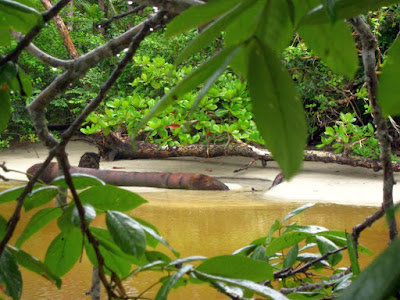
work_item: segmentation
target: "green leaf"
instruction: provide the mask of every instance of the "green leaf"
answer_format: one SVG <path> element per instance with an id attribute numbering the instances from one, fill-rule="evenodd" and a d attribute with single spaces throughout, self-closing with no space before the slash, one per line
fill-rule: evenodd
<path id="1" fill-rule="evenodd" d="M 400 65 L 400 40 L 398 37 L 391 47 L 385 60 L 384 65 L 382 69 L 382 74 L 379 78 L 378 96 L 378 100 L 383 112 L 384 116 L 386 117 L 390 115 L 400 115 L 400 101 L 399 97 L 400 93 L 400 86 L 396 79 Z"/>
<path id="2" fill-rule="evenodd" d="M 310 47 L 315 54 L 320 57 L 323 62 L 333 71 L 348 77 L 350 79 L 352 79 L 358 67 L 358 53 L 348 24 L 343 21 L 340 21 L 335 23 L 323 24 L 316 26 L 302 26 L 299 30 L 300 37 L 305 40 L 306 44 Z"/>
<path id="3" fill-rule="evenodd" d="M 193 272 L 201 279 L 213 282 L 216 281 L 224 282 L 225 283 L 236 286 L 253 291 L 259 295 L 266 297 L 270 297 L 271 299 L 278 300 L 287 300 L 288 298 L 273 289 L 266 286 L 261 285 L 248 280 L 238 279 L 227 278 L 219 276 L 212 275 L 200 272 L 196 270 Z"/>
<path id="4" fill-rule="evenodd" d="M 296 262 L 299 250 L 298 245 L 299 244 L 295 244 L 291 249 L 287 255 L 284 260 L 283 268 L 288 268 L 292 267 L 295 262 Z"/>
<path id="5" fill-rule="evenodd" d="M 316 239 L 319 250 L 322 255 L 324 255 L 328 252 L 333 251 L 338 249 L 338 247 L 333 242 L 326 238 L 321 236 L 316 236 Z M 331 264 L 329 265 L 335 266 L 341 260 L 343 256 L 341 252 L 338 252 L 338 253 L 330 255 L 327 259 L 327 261 Z"/>
<path id="6" fill-rule="evenodd" d="M 273 224 L 271 226 L 269 230 L 269 232 L 267 238 L 268 242 L 269 242 L 272 236 L 277 230 L 281 229 L 281 222 L 279 220 L 275 219 Z"/>
<path id="7" fill-rule="evenodd" d="M 62 211 L 62 215 L 58 218 L 57 223 L 57 224 L 59 228 L 62 232 L 68 232 L 76 228 L 76 227 L 72 222 L 72 213 L 75 207 L 75 205 L 72 201 L 69 206 L 65 209 Z"/>
<path id="8" fill-rule="evenodd" d="M 280 55 L 283 50 L 290 45 L 290 41 L 292 40 L 294 28 L 292 23 L 290 19 L 290 12 L 289 7 L 287 1 L 277 0 L 270 0 L 265 2 L 264 8 L 260 16 L 260 20 L 259 27 L 257 31 L 257 35 L 264 44 L 267 45 L 279 55 Z"/>
<path id="9" fill-rule="evenodd" d="M 71 174 L 72 180 L 74 185 L 76 189 L 84 189 L 88 187 L 95 186 L 104 186 L 105 184 L 102 180 L 92 175 L 87 174 L 83 174 L 73 173 L 75 174 Z M 52 181 L 52 184 L 55 185 L 59 186 L 63 188 L 69 188 L 65 181 L 65 177 L 63 176 L 59 176 Z"/>
<path id="10" fill-rule="evenodd" d="M 315 203 L 310 203 L 306 204 L 293 210 L 286 215 L 281 222 L 282 223 L 283 223 L 292 217 L 297 215 L 307 209 L 315 205 Z"/>
<path id="11" fill-rule="evenodd" d="M 10 46 L 11 44 L 11 38 L 10 33 L 8 29 L 9 28 L 0 27 L 0 46 Z"/>
<path id="12" fill-rule="evenodd" d="M 136 221 L 130 217 L 122 213 L 115 211 L 106 211 L 106 223 L 109 230 L 115 242 L 125 253 L 138 257 L 142 256 L 145 252 L 146 242 L 145 234 L 143 230 L 141 225 Z"/>
<path id="13" fill-rule="evenodd" d="M 155 261 L 159 261 L 160 260 L 165 262 L 166 263 L 170 263 L 171 261 L 171 260 L 168 256 L 161 252 L 157 251 L 146 251 L 145 254 L 146 259 L 151 262 Z"/>
<path id="14" fill-rule="evenodd" d="M 177 257 L 179 257 L 180 253 L 173 248 L 172 248 L 168 241 L 161 236 L 159 234 L 155 226 L 141 219 L 132 217 L 134 220 L 138 222 L 144 231 L 146 235 L 147 244 L 152 247 L 155 248 L 159 242 L 161 243 L 169 249 L 170 249 L 173 254 Z"/>
<path id="15" fill-rule="evenodd" d="M 307 134 L 306 126 L 302 104 L 299 100 L 292 80 L 275 53 L 268 47 L 258 42 L 254 42 L 251 49 L 249 64 L 249 72 L 248 76 L 250 93 L 253 105 L 254 117 L 259 131 L 266 142 L 266 146 L 271 152 L 274 158 L 280 166 L 286 178 L 290 178 L 300 169 L 303 159 L 303 153 Z"/>
<path id="16" fill-rule="evenodd" d="M 20 271 L 17 262 L 15 258 L 6 247 L 0 257 L 0 283 L 3 283 L 5 286 L 5 294 L 9 296 L 13 299 L 20 299 L 22 291 L 22 279 Z"/>
<path id="17" fill-rule="evenodd" d="M 1 241 L 6 233 L 7 229 L 7 223 L 8 223 L 6 219 L 4 217 L 0 215 L 0 239 Z"/>
<path id="18" fill-rule="evenodd" d="M 286 227 L 288 231 L 289 230 L 292 231 L 303 232 L 311 234 L 315 234 L 329 231 L 325 227 L 312 225 L 290 225 Z"/>
<path id="19" fill-rule="evenodd" d="M 23 93 L 28 97 L 32 95 L 33 88 L 32 87 L 31 79 L 20 67 L 18 70 L 18 76 L 19 76 L 22 87 L 20 88 L 22 89 L 21 94 L 23 94 Z"/>
<path id="20" fill-rule="evenodd" d="M 347 247 L 351 264 L 351 269 L 352 273 L 356 276 L 358 276 L 360 272 L 360 268 L 359 266 L 357 249 L 352 236 L 351 234 L 346 234 L 347 238 Z"/>
<path id="21" fill-rule="evenodd" d="M 353 300 L 376 299 L 387 299 L 398 291 L 398 285 L 400 277 L 400 262 L 399 258 L 400 248 L 400 239 L 396 239 L 382 252 L 367 268 L 363 270 L 349 288 L 345 289 L 342 294 L 337 298 L 340 300 Z"/>
<path id="22" fill-rule="evenodd" d="M 193 6 L 182 13 L 176 17 L 168 24 L 166 32 L 166 36 L 169 37 L 183 33 L 192 28 L 196 28 L 213 20 L 227 11 L 233 6 L 242 0 L 218 0 L 216 1 L 210 1 L 204 5 Z"/>
<path id="23" fill-rule="evenodd" d="M 330 230 L 332 231 L 321 232 L 317 235 L 323 236 L 335 243 L 337 245 L 341 247 L 347 245 L 346 233 L 342 231 L 334 231 Z M 358 251 L 361 253 L 366 254 L 373 257 L 374 253 L 373 252 L 364 246 L 360 244 L 358 246 Z"/>
<path id="24" fill-rule="evenodd" d="M 148 262 L 145 256 L 142 256 L 140 259 L 134 256 L 128 254 L 121 250 L 119 246 L 114 242 L 113 238 L 108 230 L 96 227 L 90 227 L 90 229 L 95 238 L 99 241 L 101 246 L 111 253 L 112 253 L 117 257 L 122 258 L 122 259 L 130 262 L 130 264 L 141 265 L 148 263 Z"/>
<path id="25" fill-rule="evenodd" d="M 180 265 L 184 263 L 190 262 L 192 261 L 205 260 L 208 258 L 204 256 L 189 256 L 191 257 L 180 258 L 172 261 L 166 266 L 175 266 Z"/>
<path id="26" fill-rule="evenodd" d="M 159 260 L 155 260 L 157 261 L 152 261 L 151 263 L 141 266 L 135 269 L 130 275 L 131 276 L 133 276 L 138 273 L 144 271 L 153 269 L 153 267 L 158 267 L 160 268 L 166 265 L 165 261 Z"/>
<path id="27" fill-rule="evenodd" d="M 45 204 L 54 199 L 59 192 L 59 188 L 54 186 L 46 186 L 36 189 L 29 194 L 24 201 L 24 205 L 25 211 L 27 211 Z"/>
<path id="28" fill-rule="evenodd" d="M 52 283 L 56 285 L 59 290 L 62 283 L 61 279 L 52 273 L 45 264 L 40 261 L 28 253 L 24 251 L 8 245 L 7 248 L 17 260 L 18 264 L 31 271 L 43 277 Z"/>
<path id="29" fill-rule="evenodd" d="M 192 56 L 199 51 L 207 46 L 218 37 L 221 33 L 227 26 L 256 2 L 255 0 L 250 0 L 238 3 L 223 15 L 211 24 L 199 35 L 188 44 L 179 54 L 174 63 L 175 67 L 181 63 L 186 59 Z"/>
<path id="30" fill-rule="evenodd" d="M 0 85 L 0 134 L 7 128 L 9 120 L 11 116 L 11 105 L 10 98 L 8 90 L 1 90 L 2 86 L 1 82 Z"/>
<path id="31" fill-rule="evenodd" d="M 122 189 L 112 185 L 106 185 L 102 186 L 94 186 L 80 193 L 80 197 L 82 204 L 86 203 L 90 204 L 95 208 L 99 210 L 109 210 L 126 211 L 131 210 L 139 206 L 147 201 L 137 194 L 127 190 Z"/>
<path id="32" fill-rule="evenodd" d="M 67 273 L 75 264 L 78 261 L 82 251 L 83 239 L 82 233 L 79 229 L 75 228 L 68 232 L 61 232 L 52 242 L 47 250 L 45 258 L 45 264 L 55 275 L 60 277 Z"/>
<path id="33" fill-rule="evenodd" d="M 167 299 L 168 294 L 173 286 L 177 283 L 180 278 L 182 277 L 194 267 L 191 265 L 185 265 L 178 269 L 173 275 L 169 277 L 167 281 L 165 281 L 160 289 L 157 294 L 155 299 L 158 300 L 162 300 Z"/>
<path id="34" fill-rule="evenodd" d="M 226 255 L 222 256 L 217 256 L 206 260 L 199 265 L 196 269 L 198 271 L 218 276 L 226 277 L 230 278 L 243 279 L 254 281 L 260 281 L 269 280 L 273 279 L 273 272 L 272 268 L 268 262 L 256 260 L 247 257 L 235 255 Z"/>
<path id="35" fill-rule="evenodd" d="M 156 114 L 167 107 L 173 101 L 178 99 L 188 92 L 195 88 L 199 85 L 205 81 L 213 74 L 220 71 L 220 68 L 224 70 L 226 66 L 230 61 L 233 57 L 235 52 L 238 51 L 238 46 L 226 48 L 201 64 L 200 66 L 187 76 L 174 87 L 169 93 L 162 97 L 156 104 L 152 109 L 142 120 L 139 124 L 136 129 L 140 128 L 150 120 Z"/>
<path id="36" fill-rule="evenodd" d="M 397 1 L 391 0 L 365 0 L 361 1 L 357 0 L 338 0 L 334 8 L 336 12 L 337 19 L 340 20 L 346 19 L 370 12 L 371 11 L 375 11 L 383 6 L 388 6 L 391 4 L 397 3 Z M 318 25 L 322 23 L 326 23 L 332 21 L 326 9 L 322 5 L 318 5 L 306 15 L 305 15 L 300 24 L 309 24 Z"/>
<path id="37" fill-rule="evenodd" d="M 88 225 L 93 221 L 96 216 L 96 212 L 92 205 L 88 204 L 84 204 L 83 207 L 85 211 L 84 218 L 87 225 Z M 78 210 L 76 206 L 74 206 L 71 217 L 71 221 L 76 227 L 81 228 L 81 223 L 79 214 Z"/>
<path id="38" fill-rule="evenodd" d="M 53 220 L 61 216 L 62 212 L 62 208 L 45 208 L 40 210 L 33 215 L 23 231 L 18 238 L 15 245 L 19 248 L 21 247 L 23 243 L 48 224 Z"/>
<path id="39" fill-rule="evenodd" d="M 267 248 L 266 253 L 267 256 L 275 255 L 275 253 L 299 243 L 301 241 L 305 239 L 310 236 L 309 234 L 300 232 L 290 232 L 282 235 L 275 239 L 273 239 Z"/>
<path id="40" fill-rule="evenodd" d="M 105 270 L 108 275 L 111 275 L 110 269 L 121 279 L 126 278 L 130 274 L 132 262 L 129 260 L 121 256 L 101 245 L 99 247 L 100 252 L 104 259 L 104 263 L 106 267 Z M 85 248 L 87 255 L 94 266 L 98 266 L 98 262 L 93 246 L 88 242 L 85 237 Z"/>
<path id="41" fill-rule="evenodd" d="M 42 20 L 41 14 L 34 9 L 30 7 L 14 1 L 4 0 L 0 0 L 0 27 L 6 27 L 25 34 L 34 26 L 39 24 Z"/>
<path id="42" fill-rule="evenodd" d="M 336 22 L 337 18 L 336 6 L 335 5 L 337 1 L 338 0 L 322 0 L 323 5 L 330 18 L 332 23 Z"/>

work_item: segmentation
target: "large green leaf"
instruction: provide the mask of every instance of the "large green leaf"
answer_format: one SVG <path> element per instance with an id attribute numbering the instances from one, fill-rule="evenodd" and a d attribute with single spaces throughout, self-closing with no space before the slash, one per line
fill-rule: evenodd
<path id="1" fill-rule="evenodd" d="M 142 127 L 145 124 L 156 114 L 164 109 L 174 101 L 178 99 L 188 92 L 195 88 L 202 83 L 206 81 L 209 77 L 218 72 L 224 71 L 226 67 L 240 49 L 240 47 L 235 46 L 226 48 L 201 64 L 200 66 L 187 76 L 181 81 L 167 94 L 160 99 L 152 109 L 142 120 L 137 127 L 137 129 Z"/>
<path id="2" fill-rule="evenodd" d="M 399 258 L 400 248 L 400 239 L 396 239 L 390 244 L 388 248 L 375 259 L 367 268 L 363 270 L 349 288 L 345 289 L 343 293 L 337 298 L 340 300 L 353 300 L 376 299 L 387 299 L 396 292 L 398 291 L 400 279 L 400 262 Z"/>
<path id="3" fill-rule="evenodd" d="M 299 232 L 288 232 L 290 233 L 285 233 L 277 238 L 272 240 L 270 244 L 269 244 L 267 248 L 266 253 L 267 256 L 274 255 L 279 251 L 295 245 L 310 236 L 310 234 Z"/>
<path id="4" fill-rule="evenodd" d="M 207 27 L 204 31 L 189 43 L 179 54 L 175 61 L 175 66 L 180 64 L 186 59 L 198 52 L 202 49 L 207 46 L 218 37 L 221 33 L 231 22 L 235 20 L 250 7 L 257 1 L 253 0 L 247 0 L 247 1 L 239 3 L 233 7 Z"/>
<path id="5" fill-rule="evenodd" d="M 10 251 L 6 247 L 0 257 L 0 284 L 5 284 L 5 293 L 13 299 L 18 299 L 21 297 L 22 289 L 22 279 L 20 271 L 17 262 L 15 258 Z"/>
<path id="6" fill-rule="evenodd" d="M 93 186 L 104 186 L 105 184 L 102 180 L 92 175 L 87 174 L 83 174 L 76 173 L 72 174 L 71 173 L 72 180 L 74 185 L 77 190 L 82 189 Z M 63 176 L 59 176 L 52 181 L 52 184 L 55 185 L 59 186 L 63 188 L 69 188 L 66 182 L 65 181 L 65 177 Z"/>
<path id="7" fill-rule="evenodd" d="M 240 279 L 244 279 L 258 282 L 273 279 L 273 272 L 272 268 L 268 262 L 256 260 L 247 257 L 235 255 L 225 255 L 223 256 L 218 256 L 210 258 L 201 263 L 196 269 L 198 271 L 218 276 Z"/>
<path id="8" fill-rule="evenodd" d="M 28 253 L 24 251 L 8 245 L 7 248 L 13 255 L 17 259 L 18 264 L 31 271 L 39 275 L 40 275 L 54 284 L 60 289 L 62 282 L 60 278 L 53 274 L 45 264 L 39 260 Z"/>
<path id="9" fill-rule="evenodd" d="M 95 208 L 99 210 L 109 210 L 126 211 L 131 210 L 139 206 L 147 201 L 137 194 L 127 190 L 119 188 L 115 186 L 111 185 L 105 185 L 103 186 L 94 186 L 80 193 L 80 199 L 83 204 L 87 203 L 91 205 Z"/>
<path id="10" fill-rule="evenodd" d="M 156 227 L 148 222 L 138 218 L 134 218 L 132 217 L 134 220 L 138 222 L 144 231 L 146 235 L 146 240 L 148 245 L 151 247 L 155 248 L 159 242 L 161 243 L 169 249 L 170 249 L 173 254 L 178 257 L 179 257 L 179 252 L 172 248 L 168 241 L 161 236 L 160 236 L 158 231 Z"/>
<path id="11" fill-rule="evenodd" d="M 59 192 L 59 191 L 58 187 L 52 186 L 45 186 L 40 188 L 36 189 L 29 194 L 24 201 L 24 205 L 25 211 L 28 211 L 34 208 L 38 207 L 47 203 L 54 199 Z"/>
<path id="12" fill-rule="evenodd" d="M 356 276 L 358 276 L 360 272 L 360 269 L 358 261 L 358 256 L 357 249 L 355 243 L 351 234 L 346 234 L 347 238 L 347 247 L 349 255 L 351 266 L 352 273 Z"/>
<path id="13" fill-rule="evenodd" d="M 7 90 L 1 90 L 2 86 L 0 83 L 0 134 L 7 128 L 9 120 L 11 116 L 11 105 L 9 93 Z"/>
<path id="14" fill-rule="evenodd" d="M 257 35 L 262 41 L 272 49 L 279 55 L 289 44 L 293 37 L 293 33 L 294 29 L 293 25 L 290 19 L 290 13 L 288 4 L 286 1 L 278 0 L 268 0 L 270 1 L 265 1 L 265 5 L 260 17 L 260 23 L 258 24 Z"/>
<path id="15" fill-rule="evenodd" d="M 293 266 L 293 265 L 297 260 L 298 253 L 299 251 L 298 244 L 295 244 L 288 253 L 284 260 L 284 263 L 283 268 L 289 268 Z"/>
<path id="16" fill-rule="evenodd" d="M 21 86 L 20 85 L 21 93 L 22 94 L 23 94 L 28 97 L 32 95 L 33 88 L 32 87 L 32 83 L 30 77 L 20 68 L 18 68 L 18 75 L 20 80 Z"/>
<path id="17" fill-rule="evenodd" d="M 248 280 L 228 278 L 220 276 L 217 276 L 200 272 L 196 270 L 193 272 L 201 279 L 213 282 L 215 281 L 227 283 L 227 284 L 236 286 L 253 291 L 259 295 L 275 300 L 286 300 L 289 299 L 282 294 L 275 290 L 266 286 L 261 285 Z"/>
<path id="18" fill-rule="evenodd" d="M 361 1 L 357 0 L 338 0 L 334 8 L 336 15 L 336 19 L 341 20 L 357 16 L 361 14 L 364 14 L 370 11 L 374 11 L 378 9 L 383 6 L 388 6 L 392 4 L 398 3 L 398 1 L 392 0 L 365 0 Z M 328 12 L 328 10 L 322 5 L 318 5 L 306 15 L 304 17 L 299 25 L 308 24 L 318 25 L 322 23 L 327 23 L 331 21 L 331 17 Z"/>
<path id="19" fill-rule="evenodd" d="M 58 217 L 62 214 L 62 208 L 44 208 L 33 215 L 24 230 L 18 238 L 16 243 L 16 247 L 20 248 L 24 242 L 45 226 Z"/>
<path id="20" fill-rule="evenodd" d="M 338 249 L 337 245 L 330 240 L 322 236 L 316 236 L 316 239 L 319 250 L 322 255 L 324 255 L 328 252 L 333 251 Z M 339 263 L 343 256 L 341 252 L 340 252 L 333 254 L 328 257 L 327 260 L 332 266 L 334 266 L 338 263 Z"/>
<path id="21" fill-rule="evenodd" d="M 309 26 L 302 26 L 299 30 L 300 37 L 305 40 L 306 43 L 316 55 L 320 57 L 323 62 L 333 71 L 346 76 L 351 79 L 353 78 L 358 66 L 358 53 L 348 24 L 343 21 L 339 21 L 334 23 L 321 24 L 317 26 L 307 25 Z"/>
<path id="22" fill-rule="evenodd" d="M 185 265 L 178 269 L 173 275 L 169 277 L 167 281 L 165 281 L 160 289 L 157 294 L 155 299 L 158 300 L 166 300 L 169 292 L 173 286 L 177 283 L 179 279 L 192 269 L 193 269 L 193 265 Z"/>
<path id="23" fill-rule="evenodd" d="M 91 223 L 93 221 L 96 216 L 96 212 L 94 208 L 89 204 L 84 204 L 83 207 L 85 212 L 84 215 L 84 219 L 87 225 Z M 79 212 L 76 206 L 74 206 L 71 216 L 71 221 L 76 227 L 80 228 L 81 226 L 81 224 Z"/>
<path id="24" fill-rule="evenodd" d="M 42 20 L 41 14 L 34 9 L 30 7 L 14 1 L 6 0 L 0 0 L 0 27 L 4 27 L 18 31 L 23 33 L 27 33 L 31 30 L 33 26 L 38 25 Z"/>
<path id="25" fill-rule="evenodd" d="M 166 266 L 171 266 L 180 265 L 184 263 L 190 262 L 192 261 L 205 260 L 208 258 L 204 256 L 188 256 L 190 257 L 180 258 L 172 261 Z"/>
<path id="26" fill-rule="evenodd" d="M 282 223 L 283 223 L 292 217 L 297 215 L 307 209 L 315 205 L 315 203 L 308 203 L 291 211 L 285 216 L 281 222 Z"/>
<path id="27" fill-rule="evenodd" d="M 106 211 L 106 223 L 112 237 L 115 242 L 125 253 L 138 257 L 142 256 L 144 254 L 146 246 L 146 241 L 145 234 L 143 230 L 141 225 L 136 221 L 130 217 L 122 213 L 115 211 Z"/>
<path id="28" fill-rule="evenodd" d="M 138 258 L 132 255 L 130 255 L 121 250 L 119 246 L 114 242 L 113 238 L 108 230 L 102 228 L 94 227 L 90 227 L 90 230 L 95 238 L 99 241 L 101 246 L 108 251 L 112 253 L 116 256 L 119 257 L 124 260 L 130 262 L 130 264 L 134 264 L 140 266 L 148 263 L 148 261 L 145 256 Z"/>
<path id="29" fill-rule="evenodd" d="M 397 39 L 390 48 L 383 67 L 382 70 L 382 74 L 379 78 L 380 83 L 378 89 L 378 100 L 383 112 L 384 116 L 393 115 L 400 115 L 400 86 L 397 79 L 400 66 L 400 43 L 399 39 Z"/>
<path id="30" fill-rule="evenodd" d="M 166 37 L 176 35 L 183 33 L 192 28 L 199 27 L 213 20 L 224 13 L 229 10 L 237 3 L 238 3 L 244 0 L 216 0 L 212 1 L 208 1 L 208 3 L 204 5 L 193 6 L 176 17 L 168 24 L 166 32 Z"/>
<path id="31" fill-rule="evenodd" d="M 67 273 L 75 264 L 78 261 L 82 251 L 83 239 L 82 233 L 79 229 L 75 228 L 68 232 L 61 232 L 52 242 L 47 250 L 45 258 L 45 264 L 55 275 L 60 277 Z"/>
<path id="32" fill-rule="evenodd" d="M 306 125 L 303 108 L 295 89 L 294 84 L 288 73 L 284 68 L 280 60 L 271 49 L 267 46 L 255 41 L 251 48 L 249 63 L 249 72 L 248 77 L 250 93 L 253 105 L 253 111 L 258 130 L 266 142 L 266 146 L 271 152 L 274 158 L 280 166 L 286 178 L 290 179 L 300 168 L 303 160 L 303 153 L 307 135 Z"/>
<path id="33" fill-rule="evenodd" d="M 126 277 L 130 274 L 132 262 L 116 254 L 112 251 L 100 245 L 99 248 L 100 252 L 104 259 L 104 263 L 106 267 L 105 269 L 106 273 L 110 275 L 109 269 L 111 270 L 121 279 Z M 98 266 L 97 257 L 94 250 L 93 246 L 85 239 L 85 249 L 88 257 L 94 266 Z"/>
<path id="34" fill-rule="evenodd" d="M 24 184 L 23 186 L 19 186 L 5 190 L 1 192 L 0 193 L 0 204 L 1 204 L 13 201 L 17 199 L 20 195 L 26 186 Z M 1 114 L 1 109 L 0 112 Z M 0 92 L 1 94 L 1 90 Z"/>

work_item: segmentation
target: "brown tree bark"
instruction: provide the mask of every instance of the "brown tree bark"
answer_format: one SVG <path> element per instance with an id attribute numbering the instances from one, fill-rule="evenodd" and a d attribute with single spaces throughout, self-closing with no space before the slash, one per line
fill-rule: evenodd
<path id="1" fill-rule="evenodd" d="M 87 174 L 95 176 L 100 179 L 109 184 L 123 186 L 142 186 L 175 189 L 204 190 L 229 190 L 229 188 L 223 183 L 217 179 L 206 175 L 194 173 L 180 173 L 158 172 L 131 172 L 104 170 L 100 170 L 91 168 L 83 168 L 71 166 L 69 170 L 71 174 L 77 173 L 80 174 Z M 48 166 L 39 178 L 46 183 L 50 183 L 55 178 L 59 176 L 59 168 L 57 163 L 50 163 Z M 35 175 L 37 171 L 41 168 L 42 164 L 35 164 L 26 171 L 29 176 Z"/>
<path id="2" fill-rule="evenodd" d="M 68 30 L 62 19 L 59 15 L 57 15 L 53 17 L 53 19 L 62 38 L 64 44 L 67 50 L 69 55 L 71 58 L 75 58 L 79 57 L 79 55 L 73 43 Z M 47 10 L 51 9 L 53 5 L 52 4 L 50 0 L 41 0 L 41 1 L 43 5 Z"/>
<path id="3" fill-rule="evenodd" d="M 365 77 L 368 89 L 369 99 L 373 112 L 374 121 L 377 128 L 378 137 L 380 146 L 381 158 L 381 162 L 383 170 L 383 207 L 385 211 L 393 207 L 393 184 L 394 186 L 393 168 L 391 158 L 390 135 L 389 137 L 386 121 L 383 117 L 378 101 L 377 89 L 379 84 L 376 72 L 376 60 L 375 53 L 377 46 L 377 42 L 368 25 L 360 16 L 349 20 L 359 35 L 362 46 L 362 54 Z M 389 217 L 389 236 L 391 241 L 397 237 L 397 228 L 395 216 L 391 214 Z"/>
<path id="4" fill-rule="evenodd" d="M 105 0 L 99 0 L 98 3 L 99 9 L 102 13 L 103 11 L 104 16 L 106 16 Z M 102 34 L 103 38 L 105 35 L 105 28 L 100 25 L 98 25 L 98 29 L 97 27 L 99 33 Z"/>

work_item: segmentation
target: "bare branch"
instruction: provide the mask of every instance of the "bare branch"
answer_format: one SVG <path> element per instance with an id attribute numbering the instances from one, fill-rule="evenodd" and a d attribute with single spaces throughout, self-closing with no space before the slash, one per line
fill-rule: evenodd
<path id="1" fill-rule="evenodd" d="M 146 5 L 140 5 L 132 9 L 118 15 L 116 15 L 111 18 L 107 20 L 102 21 L 99 23 L 93 23 L 97 26 L 105 27 L 116 20 L 126 17 L 126 16 L 134 14 L 146 8 Z"/>
<path id="2" fill-rule="evenodd" d="M 28 53 L 45 63 L 51 66 L 59 69 L 66 70 L 73 64 L 73 60 L 64 60 L 56 58 L 48 54 L 37 47 L 32 43 L 30 43 L 25 49 Z M 24 38 L 23 34 L 12 31 L 12 36 L 13 34 L 14 38 L 20 41 Z"/>

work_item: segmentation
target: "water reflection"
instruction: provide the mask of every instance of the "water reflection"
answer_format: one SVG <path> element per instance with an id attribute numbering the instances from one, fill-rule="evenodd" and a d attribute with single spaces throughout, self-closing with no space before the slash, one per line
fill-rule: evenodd
<path id="1" fill-rule="evenodd" d="M 287 212 L 301 205 L 297 203 L 284 203 L 266 200 L 256 193 L 238 192 L 206 192 L 184 191 L 168 191 L 161 193 L 146 193 L 141 195 L 150 202 L 133 211 L 132 215 L 139 217 L 154 224 L 173 247 L 180 251 L 182 256 L 199 255 L 210 256 L 228 254 L 257 238 L 266 235 L 274 219 L 282 219 Z M 23 299 L 90 299 L 84 293 L 90 288 L 91 266 L 85 256 L 81 261 L 64 279 L 61 291 L 59 291 L 47 281 L 28 271 L 23 271 L 24 286 Z M 373 213 L 375 208 L 319 204 L 293 219 L 299 224 L 318 225 L 337 230 L 346 230 L 350 232 L 353 226 L 363 221 L 365 217 Z M 46 232 L 36 234 L 33 238 L 24 244 L 23 249 L 36 256 L 40 259 L 44 259 L 44 252 L 52 240 L 59 232 L 54 221 L 46 228 Z M 387 231 L 382 220 L 362 234 L 361 243 L 376 253 L 380 253 L 387 243 Z M 192 285 L 172 292 L 170 299 L 228 299 L 205 285 L 194 286 Z M 154 282 L 153 273 L 149 272 L 140 275 L 130 280 L 127 285 L 127 291 L 135 293 L 144 289 Z M 15 204 L 11 203 L 1 212 L 4 217 L 9 217 Z M 361 254 L 361 262 L 363 266 L 371 262 L 372 258 Z M 19 233 L 26 224 L 28 219 L 24 215 L 18 228 Z M 145 295 L 150 298 L 154 297 L 157 289 Z M 104 226 L 104 219 L 99 219 L 95 225 Z M 167 249 L 161 247 L 157 249 L 168 253 Z M 35 212 L 28 212 L 29 217 Z"/>

